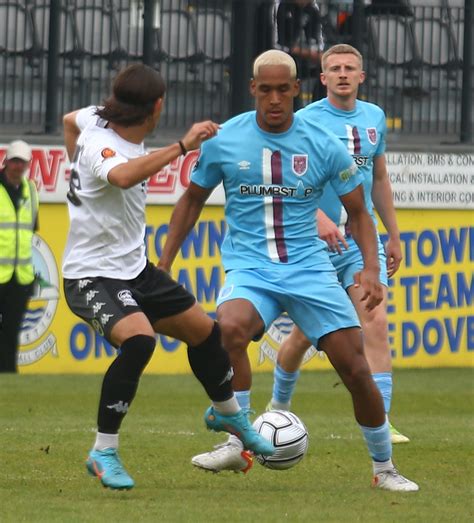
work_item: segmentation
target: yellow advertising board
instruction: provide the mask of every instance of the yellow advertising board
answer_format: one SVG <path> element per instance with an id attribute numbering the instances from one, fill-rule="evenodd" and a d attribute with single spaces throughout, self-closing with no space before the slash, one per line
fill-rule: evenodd
<path id="1" fill-rule="evenodd" d="M 395 367 L 474 366 L 474 316 L 473 312 L 474 290 L 474 228 L 472 212 L 463 210 L 421 210 L 397 209 L 397 215 L 402 236 L 404 263 L 391 282 L 389 293 L 389 316 L 390 342 Z M 68 225 L 67 207 L 63 204 L 42 203 L 40 210 L 40 232 L 34 243 L 34 260 L 39 282 L 23 324 L 19 360 L 20 373 L 103 373 L 115 355 L 115 350 L 91 328 L 70 312 L 64 298 L 60 269 Z M 224 278 L 219 251 L 225 232 L 222 206 L 208 206 L 183 246 L 173 268 L 173 276 L 196 296 L 208 313 L 215 313 L 215 302 Z M 157 336 L 157 345 L 154 357 L 147 368 L 148 373 L 188 373 L 189 369 L 184 343 L 162 336 Z M 152 205 L 147 208 L 146 244 L 149 258 L 156 262 L 164 244 L 173 207 Z M 283 317 L 260 342 L 251 344 L 249 352 L 254 370 L 272 370 L 279 341 L 291 326 Z M 305 368 L 330 368 L 328 361 L 309 352 Z"/>
<path id="2" fill-rule="evenodd" d="M 401 233 L 402 247 L 404 259 L 399 270 L 389 282 L 388 311 L 389 339 L 394 367 L 474 367 L 474 216 L 472 211 L 397 209 L 397 219 Z M 274 324 L 261 342 L 252 346 L 250 351 L 253 368 L 272 369 L 276 359 L 279 343 L 291 327 L 291 322 L 281 317 L 278 324 Z M 326 357 L 311 348 L 306 355 L 303 369 L 332 368 Z"/>

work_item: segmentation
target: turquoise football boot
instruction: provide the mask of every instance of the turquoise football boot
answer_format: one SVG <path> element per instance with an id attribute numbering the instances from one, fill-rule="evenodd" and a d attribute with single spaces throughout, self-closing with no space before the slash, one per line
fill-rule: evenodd
<path id="1" fill-rule="evenodd" d="M 256 431 L 250 422 L 248 416 L 247 411 L 241 410 L 237 413 L 232 415 L 225 415 L 218 412 L 211 405 L 205 414 L 205 423 L 209 429 L 217 432 L 224 431 L 235 435 L 241 440 L 245 449 L 250 450 L 256 454 L 269 455 L 274 455 L 275 449 L 273 445 Z"/>
<path id="2" fill-rule="evenodd" d="M 109 448 L 102 450 L 91 450 L 86 461 L 86 467 L 90 474 L 99 478 L 103 486 L 112 489 L 130 489 L 134 487 L 134 481 L 124 469 L 117 452 L 116 448 Z"/>

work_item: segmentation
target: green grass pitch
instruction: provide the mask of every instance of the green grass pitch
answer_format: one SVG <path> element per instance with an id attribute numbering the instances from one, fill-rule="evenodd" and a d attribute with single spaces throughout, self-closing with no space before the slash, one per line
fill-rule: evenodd
<path id="1" fill-rule="evenodd" d="M 270 471 L 256 463 L 247 475 L 230 473 L 208 474 L 191 466 L 190 458 L 224 440 L 224 436 L 206 431 L 202 417 L 208 403 L 200 386 L 192 376 L 144 376 L 136 399 L 123 425 L 121 435 L 121 456 L 137 487 L 126 493 L 103 489 L 97 480 L 85 474 L 84 460 L 94 437 L 96 408 L 101 376 L 0 375 L 0 522 L 138 522 L 356 522 L 474 522 L 474 448 L 473 369 L 396 370 L 392 423 L 411 438 L 411 444 L 394 446 L 394 460 L 402 473 L 419 483 L 421 492 L 400 494 L 370 489 L 371 465 L 358 427 L 353 419 L 350 398 L 334 371 L 302 372 L 292 408 L 307 425 L 310 436 L 309 452 L 302 462 L 289 471 Z M 254 375 L 252 402 L 257 415 L 263 410 L 271 391 L 272 375 L 265 373 Z"/>

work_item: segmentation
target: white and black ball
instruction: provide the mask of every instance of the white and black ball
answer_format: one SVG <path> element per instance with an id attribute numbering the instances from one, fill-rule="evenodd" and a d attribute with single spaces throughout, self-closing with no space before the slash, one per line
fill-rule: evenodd
<path id="1" fill-rule="evenodd" d="M 307 452 L 309 442 L 309 438 L 307 430 L 303 422 L 293 413 L 288 411 L 273 410 L 264 413 L 257 418 L 253 424 L 254 428 L 264 437 L 272 443 L 277 451 L 271 456 L 256 455 L 257 461 L 264 466 L 271 469 L 282 470 L 289 469 L 301 461 Z"/>

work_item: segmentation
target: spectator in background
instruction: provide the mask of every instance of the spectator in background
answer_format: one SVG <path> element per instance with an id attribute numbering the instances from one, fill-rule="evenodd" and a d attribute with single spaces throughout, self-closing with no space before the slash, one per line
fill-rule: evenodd
<path id="1" fill-rule="evenodd" d="M 282 0 L 274 7 L 275 48 L 282 50 L 290 54 L 296 62 L 299 76 L 303 80 L 309 78 L 313 79 L 312 102 L 325 97 L 325 88 L 320 82 L 321 64 L 321 56 L 324 49 L 324 43 L 320 11 L 316 3 L 312 0 Z M 295 109 L 299 109 L 303 105 L 299 96 L 295 101 Z"/>
<path id="2" fill-rule="evenodd" d="M 353 38 L 354 22 L 353 18 L 354 0 L 329 0 L 328 5 L 330 14 L 329 19 L 333 19 L 334 27 L 330 24 L 326 26 L 326 30 L 330 33 L 329 39 L 334 43 L 347 43 L 353 45 L 357 45 Z M 362 0 L 363 12 L 366 16 L 378 14 L 381 15 L 394 15 L 404 17 L 414 16 L 413 10 L 410 4 L 410 0 Z M 364 35 L 367 30 L 365 16 L 361 21 L 362 25 L 361 31 Z"/>
<path id="3" fill-rule="evenodd" d="M 21 324 L 34 284 L 34 270 L 32 260 L 32 241 L 33 233 L 37 229 L 38 197 L 36 186 L 26 176 L 31 158 L 31 147 L 23 141 L 18 140 L 9 143 L 4 164 L 0 174 L 0 372 L 17 373 L 17 357 Z"/>

